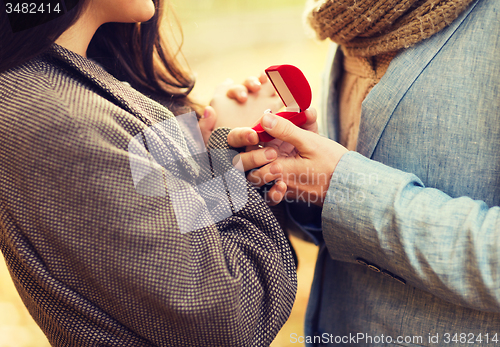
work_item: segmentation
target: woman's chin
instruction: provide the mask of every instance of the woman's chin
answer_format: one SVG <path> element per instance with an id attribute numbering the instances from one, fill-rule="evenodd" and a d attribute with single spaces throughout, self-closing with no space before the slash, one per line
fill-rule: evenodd
<path id="1" fill-rule="evenodd" d="M 136 11 L 133 18 L 130 22 L 145 22 L 151 19 L 155 15 L 156 11 L 155 6 L 152 0 L 146 2 L 146 4 L 142 5 L 140 11 Z"/>
<path id="2" fill-rule="evenodd" d="M 135 16 L 133 20 L 131 21 L 134 22 L 138 23 L 141 22 L 145 22 L 149 20 L 154 17 L 155 13 L 154 8 L 153 10 L 150 14 L 149 12 L 142 13 L 139 15 Z"/>

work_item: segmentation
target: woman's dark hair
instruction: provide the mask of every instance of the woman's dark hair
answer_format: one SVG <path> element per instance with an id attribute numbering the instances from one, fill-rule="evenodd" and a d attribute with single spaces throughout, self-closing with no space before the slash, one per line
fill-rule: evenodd
<path id="1" fill-rule="evenodd" d="M 167 44 L 165 36 L 161 32 L 163 13 L 163 0 L 153 0 L 156 8 L 155 16 L 149 21 L 142 23 L 108 23 L 103 25 L 98 29 L 89 46 L 87 56 L 101 65 L 118 79 L 129 82 L 133 87 L 154 98 L 159 99 L 175 113 L 183 113 L 188 109 L 195 110 L 199 115 L 202 107 L 190 100 L 188 96 L 194 85 L 194 78 L 184 70 L 177 59 L 178 51 L 172 52 Z M 40 25 L 14 33 L 10 23 L 7 17 L 4 4 L 0 1 L 0 72 L 6 71 L 31 59 L 46 51 L 62 33 L 75 23 L 90 0 L 79 0 L 75 7 L 62 16 Z"/>
<path id="2" fill-rule="evenodd" d="M 72 10 L 61 16 L 55 19 L 50 20 L 52 15 L 45 11 L 42 13 L 37 13 L 35 18 L 29 17 L 31 15 L 17 12 L 11 10 L 12 14 L 7 15 L 6 1 L 0 1 L 0 73 L 14 67 L 20 65 L 46 51 L 54 41 L 78 19 L 89 0 L 80 0 Z M 33 18 L 41 25 L 29 25 Z M 48 5 L 54 3 L 54 1 L 48 1 Z"/>

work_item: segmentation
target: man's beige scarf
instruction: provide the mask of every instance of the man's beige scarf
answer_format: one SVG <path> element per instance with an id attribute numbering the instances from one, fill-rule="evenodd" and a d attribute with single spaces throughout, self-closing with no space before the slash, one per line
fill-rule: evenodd
<path id="1" fill-rule="evenodd" d="M 410 47 L 416 43 L 429 37 L 451 23 L 474 0 L 308 0 L 306 12 L 307 21 L 316 32 L 318 38 L 323 39 L 329 38 L 342 46 L 344 53 L 351 56 L 369 57 Z"/>

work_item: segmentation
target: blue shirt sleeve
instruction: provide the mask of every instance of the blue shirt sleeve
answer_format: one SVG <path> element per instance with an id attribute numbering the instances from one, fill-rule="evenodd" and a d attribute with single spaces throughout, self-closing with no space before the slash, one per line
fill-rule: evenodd
<path id="1" fill-rule="evenodd" d="M 489 207 L 483 202 L 465 197 L 453 198 L 439 190 L 425 187 L 415 175 L 403 172 L 371 160 L 355 152 L 349 152 L 343 156 L 332 177 L 322 213 L 323 236 L 330 255 L 337 260 L 353 262 L 361 258 L 400 277 L 410 284 L 456 304 L 484 311 L 500 311 L 500 207 Z"/>

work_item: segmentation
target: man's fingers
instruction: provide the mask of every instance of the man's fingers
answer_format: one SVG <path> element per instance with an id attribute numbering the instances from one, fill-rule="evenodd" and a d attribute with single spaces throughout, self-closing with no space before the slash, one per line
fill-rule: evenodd
<path id="1" fill-rule="evenodd" d="M 312 107 L 305 111 L 306 119 L 306 121 L 304 125 L 302 125 L 302 128 L 306 130 L 318 133 L 317 112 L 315 108 Z"/>
<path id="2" fill-rule="evenodd" d="M 256 145 L 260 142 L 257 134 L 254 129 L 248 128 L 233 128 L 228 135 L 227 139 L 230 146 L 235 148 L 239 148 Z"/>

